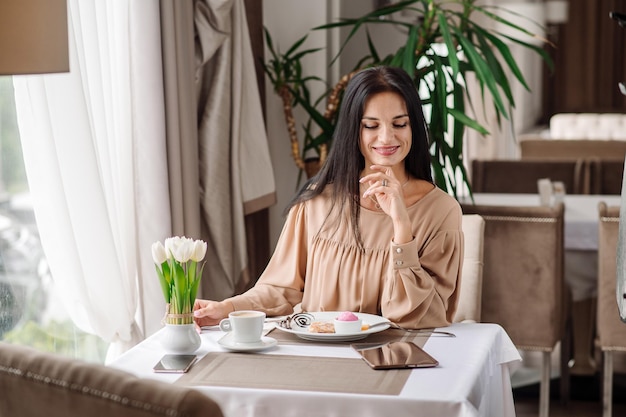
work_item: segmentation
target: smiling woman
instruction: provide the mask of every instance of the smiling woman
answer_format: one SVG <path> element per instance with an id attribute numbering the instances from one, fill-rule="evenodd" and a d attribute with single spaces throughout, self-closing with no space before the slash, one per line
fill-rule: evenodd
<path id="1" fill-rule="evenodd" d="M 234 310 L 263 310 L 268 316 L 290 314 L 299 302 L 303 311 L 346 311 L 379 315 L 408 328 L 428 328 L 445 326 L 452 322 L 458 301 L 457 286 L 463 254 L 460 207 L 456 200 L 433 184 L 430 167 L 429 141 L 420 100 L 411 79 L 403 69 L 391 67 L 373 67 L 357 73 L 347 85 L 340 110 L 332 148 L 322 169 L 302 187 L 289 206 L 287 218 L 275 252 L 256 285 L 246 293 L 221 301 L 198 300 L 195 309 L 196 321 L 201 325 L 214 324 Z"/>

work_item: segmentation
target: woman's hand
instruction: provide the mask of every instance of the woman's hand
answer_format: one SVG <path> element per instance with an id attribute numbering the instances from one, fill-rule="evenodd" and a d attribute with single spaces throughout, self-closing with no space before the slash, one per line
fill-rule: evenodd
<path id="1" fill-rule="evenodd" d="M 200 299 L 196 299 L 194 303 L 194 320 L 197 326 L 201 327 L 204 326 L 217 325 L 222 319 L 227 317 L 230 312 L 233 311 L 232 304 L 224 301 L 220 302 Z"/>
<path id="2" fill-rule="evenodd" d="M 406 243 L 412 240 L 411 225 L 404 197 L 403 188 L 404 184 L 399 181 L 390 167 L 378 165 L 372 165 L 370 168 L 373 172 L 364 176 L 360 180 L 360 182 L 369 186 L 363 195 L 363 198 L 375 198 L 379 206 L 386 214 L 390 216 L 394 224 L 394 243 L 399 244 Z"/>

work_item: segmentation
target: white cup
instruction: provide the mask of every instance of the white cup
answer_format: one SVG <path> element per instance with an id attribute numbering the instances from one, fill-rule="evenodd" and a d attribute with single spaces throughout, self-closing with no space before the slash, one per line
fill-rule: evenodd
<path id="1" fill-rule="evenodd" d="M 228 332 L 232 331 L 233 341 L 239 343 L 257 343 L 261 341 L 264 323 L 266 316 L 264 312 L 248 310 L 229 312 L 229 317 L 221 320 L 219 326 L 222 331 Z"/>

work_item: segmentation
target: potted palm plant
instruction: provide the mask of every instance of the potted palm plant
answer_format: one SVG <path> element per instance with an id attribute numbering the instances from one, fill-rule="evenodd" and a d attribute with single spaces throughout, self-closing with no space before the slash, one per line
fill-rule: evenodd
<path id="1" fill-rule="evenodd" d="M 394 3 L 353 19 L 347 19 L 317 27 L 311 30 L 324 30 L 343 27 L 350 30 L 339 51 L 342 51 L 359 29 L 366 30 L 369 52 L 357 64 L 353 71 L 343 75 L 336 85 L 328 87 L 320 97 L 311 97 L 310 83 L 325 81 L 304 73 L 301 61 L 307 55 L 316 53 L 323 48 L 301 49 L 307 37 L 302 37 L 283 54 L 277 49 L 267 29 L 265 35 L 270 57 L 264 68 L 277 94 L 281 97 L 294 160 L 297 166 L 309 176 L 314 175 L 324 161 L 332 142 L 332 136 L 344 87 L 355 72 L 368 66 L 387 65 L 402 67 L 411 75 L 425 105 L 431 108 L 427 113 L 431 142 L 431 156 L 435 180 L 438 186 L 457 196 L 462 186 L 470 187 L 463 161 L 463 140 L 466 129 L 473 129 L 487 135 L 487 129 L 467 113 L 465 109 L 475 107 L 467 89 L 469 73 L 473 75 L 480 88 L 482 105 L 486 105 L 486 95 L 490 95 L 498 121 L 509 118 L 511 109 L 515 106 L 508 74 L 512 75 L 529 91 L 528 85 L 512 55 L 509 44 L 515 43 L 535 51 L 552 67 L 551 59 L 542 47 L 523 39 L 538 38 L 533 32 L 502 16 L 520 17 L 500 7 L 479 5 L 476 0 L 409 0 Z M 401 27 L 407 35 L 404 44 L 394 52 L 383 56 L 376 49 L 368 31 L 368 24 Z M 299 141 L 293 109 L 300 105 L 310 118 L 303 123 L 305 140 Z M 393 18 L 406 10 L 417 16 L 417 23 L 410 23 Z M 510 30 L 504 34 L 492 28 L 494 22 Z M 460 173 L 462 180 L 459 185 L 456 179 Z M 513 37 L 509 32 L 520 33 Z"/>

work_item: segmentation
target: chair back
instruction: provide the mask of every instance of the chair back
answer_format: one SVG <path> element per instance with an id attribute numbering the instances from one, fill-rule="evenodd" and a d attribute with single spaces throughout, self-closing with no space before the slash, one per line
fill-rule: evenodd
<path id="1" fill-rule="evenodd" d="M 481 321 L 497 323 L 503 327 L 519 349 L 551 352 L 556 344 L 565 335 L 565 302 L 563 262 L 564 205 L 560 204 L 554 207 L 512 207 L 463 204 L 463 214 L 479 214 L 485 220 L 484 241 L 484 259 Z"/>
<path id="2" fill-rule="evenodd" d="M 538 193 L 537 180 L 547 177 L 553 181 L 561 181 L 565 185 L 567 194 L 584 194 L 588 192 L 585 180 L 584 164 L 582 160 L 472 160 L 471 183 L 472 191 L 478 193 Z"/>
<path id="3" fill-rule="evenodd" d="M 597 312 L 597 331 L 600 345 L 603 350 L 619 350 L 626 351 L 626 323 L 621 321 L 618 306 L 620 300 L 616 298 L 617 260 L 617 249 L 620 206 L 608 207 L 603 201 L 599 205 L 598 279 Z"/>
<path id="4" fill-rule="evenodd" d="M 42 416 L 51 417 L 109 417 L 113 416 L 136 417 L 175 416 L 198 417 L 223 417 L 222 413 L 216 402 L 207 396 L 191 388 L 178 386 L 159 381 L 139 378 L 123 371 L 97 364 L 89 363 L 35 350 L 31 348 L 0 342 L 0 416 L 38 417 Z"/>
<path id="5" fill-rule="evenodd" d="M 589 172 L 590 194 L 605 195 L 620 195 L 622 188 L 622 182 L 624 171 L 624 160 L 614 160 L 594 158 L 589 158 Z"/>
<path id="6" fill-rule="evenodd" d="M 462 228 L 464 236 L 464 255 L 460 285 L 460 293 L 458 306 L 454 318 L 454 322 L 481 322 L 481 313 L 483 262 L 484 219 L 480 215 L 468 214 L 463 216 L 462 221 Z"/>

